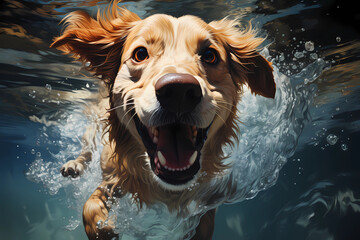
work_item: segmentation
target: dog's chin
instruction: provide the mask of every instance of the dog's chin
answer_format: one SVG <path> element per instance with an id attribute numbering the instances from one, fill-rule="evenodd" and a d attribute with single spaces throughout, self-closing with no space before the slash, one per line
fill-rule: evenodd
<path id="1" fill-rule="evenodd" d="M 155 180 L 162 187 L 169 190 L 180 191 L 185 189 L 195 182 L 201 167 L 200 158 L 201 160 L 201 150 L 207 138 L 208 131 L 211 124 L 205 128 L 198 128 L 195 126 L 184 124 L 179 122 L 175 122 L 168 124 L 155 127 L 146 127 L 135 113 L 134 121 L 138 132 L 148 153 L 149 165 L 154 175 Z"/>

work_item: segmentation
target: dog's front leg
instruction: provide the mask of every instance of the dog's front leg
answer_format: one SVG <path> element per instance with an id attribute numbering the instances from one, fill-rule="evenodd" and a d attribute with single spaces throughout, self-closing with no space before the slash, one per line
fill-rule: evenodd
<path id="1" fill-rule="evenodd" d="M 62 166 L 60 170 L 61 174 L 65 177 L 70 176 L 74 178 L 75 178 L 81 175 L 84 171 L 86 167 L 86 164 L 91 161 L 92 157 L 91 145 L 92 146 L 94 146 L 95 137 L 98 130 L 98 128 L 92 124 L 87 127 L 85 132 L 82 138 L 82 151 L 78 157 L 75 160 L 71 160 L 67 162 Z"/>
<path id="2" fill-rule="evenodd" d="M 193 240 L 211 240 L 213 234 L 215 222 L 215 215 L 216 209 L 212 209 L 207 212 L 201 217 L 200 222 L 196 229 L 196 233 L 192 239 Z"/>
<path id="3" fill-rule="evenodd" d="M 95 142 L 97 134 L 103 127 L 101 121 L 108 118 L 108 114 L 107 110 L 109 107 L 108 99 L 102 99 L 98 104 L 94 105 L 90 105 L 88 110 L 92 113 L 88 115 L 96 116 L 98 121 L 94 122 L 86 127 L 85 133 L 82 137 L 82 149 L 80 154 L 75 160 L 71 160 L 67 162 L 62 166 L 60 170 L 61 174 L 65 177 L 70 176 L 74 178 L 78 177 L 83 173 L 86 168 L 87 164 L 92 160 L 92 153 L 96 148 L 96 142 Z"/>
<path id="4" fill-rule="evenodd" d="M 85 204 L 83 210 L 83 221 L 85 229 L 87 235 L 90 240 L 96 240 L 118 239 L 117 236 L 113 231 L 114 223 L 108 220 L 107 221 L 108 215 L 108 208 L 106 205 L 107 198 L 108 198 L 104 187 L 100 186 L 95 191 L 90 197 Z"/>

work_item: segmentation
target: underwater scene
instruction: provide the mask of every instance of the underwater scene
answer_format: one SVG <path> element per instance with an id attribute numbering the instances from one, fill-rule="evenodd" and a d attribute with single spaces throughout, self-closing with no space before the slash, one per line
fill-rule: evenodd
<path id="1" fill-rule="evenodd" d="M 190 239 L 201 216 L 210 209 L 216 208 L 214 240 L 230 239 L 249 240 L 337 240 L 360 239 L 360 12 L 350 1 L 330 0 L 224 0 L 214 1 L 137 0 L 118 3 L 143 18 L 159 13 L 175 16 L 195 15 L 207 22 L 224 18 L 237 19 L 246 27 L 250 23 L 265 40 L 260 53 L 273 64 L 276 92 L 274 100 L 254 95 L 246 88 L 237 107 L 240 131 L 238 145 L 224 147 L 230 168 L 217 176 L 209 183 L 208 191 L 199 191 L 196 182 L 187 189 L 196 193 L 189 207 L 178 213 L 169 212 L 163 203 L 137 208 L 129 194 L 112 202 L 109 218 L 115 222 L 115 232 L 119 234 L 119 239 Z M 60 22 L 70 12 L 83 9 L 95 17 L 98 9 L 106 9 L 110 1 L 90 0 L 5 0 L 0 3 L 0 183 L 0 240 L 38 240 L 87 239 L 82 221 L 82 206 L 101 182 L 100 156 L 102 148 L 101 132 L 96 136 L 93 145 L 93 160 L 83 175 L 77 178 L 64 178 L 59 171 L 64 163 L 77 157 L 82 147 L 82 136 L 87 125 L 98 126 L 100 120 L 88 107 L 97 102 L 96 94 L 101 86 L 100 81 L 89 74 L 81 64 L 57 50 L 49 47 L 55 37 L 60 35 L 63 27 Z M 101 222 L 97 227 L 101 228 L 108 223 Z"/>

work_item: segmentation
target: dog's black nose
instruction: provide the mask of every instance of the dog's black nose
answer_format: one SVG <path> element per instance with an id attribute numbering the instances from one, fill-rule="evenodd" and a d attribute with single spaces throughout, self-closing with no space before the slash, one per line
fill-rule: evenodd
<path id="1" fill-rule="evenodd" d="M 201 88 L 199 83 L 193 76 L 189 74 L 171 73 L 163 76 L 159 79 L 155 85 L 156 95 L 158 100 L 163 108 L 171 112 L 178 113 L 184 113 L 192 111 L 197 105 L 201 101 L 202 95 Z"/>

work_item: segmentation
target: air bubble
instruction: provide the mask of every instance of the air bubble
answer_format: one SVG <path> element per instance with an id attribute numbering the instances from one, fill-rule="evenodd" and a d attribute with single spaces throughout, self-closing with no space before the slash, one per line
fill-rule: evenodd
<path id="1" fill-rule="evenodd" d="M 338 139 L 338 138 L 337 136 L 333 134 L 329 134 L 326 139 L 329 144 L 331 145 L 335 145 L 337 143 Z"/>
<path id="2" fill-rule="evenodd" d="M 348 149 L 348 148 L 347 144 L 343 143 L 341 146 L 341 148 L 343 151 L 347 151 Z"/>
<path id="3" fill-rule="evenodd" d="M 341 42 L 341 37 L 337 36 L 339 37 L 336 37 L 336 41 L 339 42 Z"/>
<path id="4" fill-rule="evenodd" d="M 306 51 L 313 51 L 314 49 L 314 43 L 310 41 L 308 41 L 305 43 L 305 47 Z"/>
<path id="5" fill-rule="evenodd" d="M 50 84 L 46 84 L 45 87 L 46 90 L 51 91 L 52 89 L 51 85 Z"/>
<path id="6" fill-rule="evenodd" d="M 304 54 L 301 52 L 296 52 L 294 55 L 294 57 L 298 59 L 304 57 Z"/>
<path id="7" fill-rule="evenodd" d="M 319 57 L 318 56 L 316 53 L 311 53 L 310 55 L 310 59 L 315 60 Z"/>

